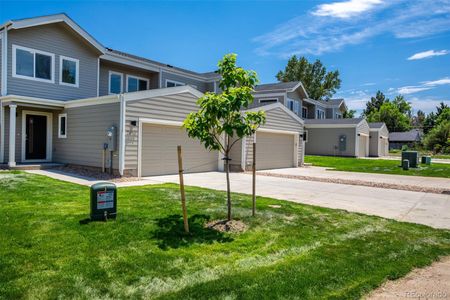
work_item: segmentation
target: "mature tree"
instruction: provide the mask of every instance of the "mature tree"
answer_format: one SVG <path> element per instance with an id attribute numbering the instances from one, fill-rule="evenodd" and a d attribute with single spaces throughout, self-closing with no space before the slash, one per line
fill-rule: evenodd
<path id="1" fill-rule="evenodd" d="M 424 129 L 424 133 L 426 134 L 436 126 L 446 119 L 448 119 L 448 114 L 450 107 L 442 101 L 436 108 L 436 113 L 432 112 L 427 115 L 424 121 L 423 127 Z"/>
<path id="2" fill-rule="evenodd" d="M 433 151 L 437 153 L 439 152 L 450 153 L 450 120 L 444 120 L 429 131 L 424 138 L 423 143 L 426 148 Z"/>
<path id="3" fill-rule="evenodd" d="M 412 126 L 418 128 L 423 128 L 426 116 L 426 115 L 422 110 L 418 110 L 415 117 L 414 115 L 411 120 Z"/>
<path id="4" fill-rule="evenodd" d="M 211 93 L 207 93 L 198 100 L 199 110 L 188 115 L 183 124 L 187 132 L 190 137 L 199 139 L 209 151 L 217 150 L 221 152 L 224 156 L 227 185 L 227 192 L 228 220 L 231 220 L 231 196 L 229 174 L 229 154 L 234 144 L 243 138 L 254 134 L 260 125 L 265 122 L 265 114 L 263 111 L 242 113 L 241 108 L 247 108 L 253 101 L 253 97 L 252 93 L 257 82 L 257 74 L 253 71 L 248 71 L 236 66 L 236 54 L 227 54 L 218 64 L 219 69 L 218 72 L 221 76 L 219 86 L 222 92 L 219 94 Z"/>
<path id="5" fill-rule="evenodd" d="M 385 102 L 389 102 L 389 99 L 385 97 L 385 96 L 381 91 L 377 91 L 376 95 L 375 97 L 371 97 L 371 100 L 366 103 L 366 109 L 363 110 L 363 115 L 366 116 L 376 111 L 379 111 L 381 107 Z"/>
<path id="6" fill-rule="evenodd" d="M 439 116 L 444 110 L 449 108 L 449 106 L 443 102 L 440 102 L 439 106 L 436 107 L 437 112 L 437 116 Z"/>
<path id="7" fill-rule="evenodd" d="M 298 58 L 294 55 L 289 59 L 284 71 L 279 71 L 276 77 L 279 81 L 286 82 L 297 81 L 301 81 L 307 91 L 310 98 L 318 100 L 320 99 L 329 98 L 340 88 L 341 82 L 338 70 L 328 72 L 320 60 L 316 60 L 314 63 L 310 63 L 305 57 Z"/>
<path id="8" fill-rule="evenodd" d="M 355 118 L 356 112 L 356 110 L 346 110 L 343 115 L 343 118 Z"/>
<path id="9" fill-rule="evenodd" d="M 398 108 L 400 112 L 407 115 L 411 118 L 412 112 L 412 108 L 410 103 L 406 101 L 406 100 L 403 95 L 399 95 L 394 98 L 393 102 Z"/>
<path id="10" fill-rule="evenodd" d="M 368 122 L 384 122 L 389 130 L 391 132 L 406 131 L 410 129 L 410 119 L 406 114 L 401 112 L 398 106 L 392 102 L 388 101 L 383 103 L 379 109 L 380 110 L 375 110 L 370 113 L 366 116 Z"/>

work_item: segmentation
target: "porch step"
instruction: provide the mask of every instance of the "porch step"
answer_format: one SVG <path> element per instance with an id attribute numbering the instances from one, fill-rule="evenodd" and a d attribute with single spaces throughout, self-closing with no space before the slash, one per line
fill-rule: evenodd
<path id="1" fill-rule="evenodd" d="M 52 168 L 65 166 L 65 164 L 57 163 L 33 163 L 35 164 L 29 163 L 31 164 L 18 164 L 14 167 L 10 167 L 7 165 L 2 165 L 1 168 L 13 170 L 39 170 L 50 169 Z"/>

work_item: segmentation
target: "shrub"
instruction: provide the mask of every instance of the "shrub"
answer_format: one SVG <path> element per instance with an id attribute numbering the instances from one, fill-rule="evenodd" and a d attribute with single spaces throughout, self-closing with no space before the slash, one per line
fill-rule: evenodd
<path id="1" fill-rule="evenodd" d="M 443 121 L 442 123 L 436 126 L 428 132 L 423 141 L 423 143 L 426 149 L 435 151 L 437 153 L 442 150 L 447 151 L 450 146 L 450 121 Z"/>

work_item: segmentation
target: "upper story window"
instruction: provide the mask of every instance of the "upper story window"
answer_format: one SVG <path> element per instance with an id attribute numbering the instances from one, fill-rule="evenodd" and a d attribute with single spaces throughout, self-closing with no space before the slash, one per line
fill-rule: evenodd
<path id="1" fill-rule="evenodd" d="M 122 93 L 123 79 L 123 74 L 111 71 L 109 73 L 109 94 L 118 94 Z"/>
<path id="2" fill-rule="evenodd" d="M 335 116 L 336 119 L 341 119 L 342 117 L 342 115 L 338 113 L 336 113 Z"/>
<path id="3" fill-rule="evenodd" d="M 292 99 L 288 99 L 287 102 L 287 107 L 292 111 L 294 111 L 294 101 Z"/>
<path id="4" fill-rule="evenodd" d="M 325 119 L 325 111 L 318 109 L 317 112 L 317 119 Z"/>
<path id="5" fill-rule="evenodd" d="M 60 83 L 61 85 L 65 85 L 77 87 L 79 86 L 79 60 L 76 59 L 63 56 L 60 56 Z"/>
<path id="6" fill-rule="evenodd" d="M 303 106 L 302 109 L 302 117 L 303 119 L 307 119 L 308 117 L 308 108 Z"/>
<path id="7" fill-rule="evenodd" d="M 148 79 L 132 76 L 128 76 L 127 74 L 127 92 L 134 92 L 138 91 L 147 90 L 149 85 L 149 81 Z"/>
<path id="8" fill-rule="evenodd" d="M 166 86 L 167 88 L 170 87 L 183 86 L 187 84 L 181 82 L 170 80 L 166 80 Z"/>
<path id="9" fill-rule="evenodd" d="M 259 99 L 259 103 L 262 104 L 267 104 L 274 103 L 278 102 L 278 99 L 276 98 L 271 98 L 269 99 Z"/>
<path id="10" fill-rule="evenodd" d="M 13 66 L 12 75 L 13 77 L 53 83 L 54 81 L 54 66 L 55 54 L 15 45 L 13 45 Z"/>

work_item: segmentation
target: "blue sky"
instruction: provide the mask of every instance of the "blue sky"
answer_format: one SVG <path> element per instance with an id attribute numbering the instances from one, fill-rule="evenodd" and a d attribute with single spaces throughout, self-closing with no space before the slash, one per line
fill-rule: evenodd
<path id="1" fill-rule="evenodd" d="M 415 110 L 421 109 L 430 112 L 442 100 L 450 105 L 450 0 L 409 1 L 405 0 L 280 1 L 108 1 L 28 1 L 9 1 L 0 0 L 0 23 L 12 19 L 65 12 L 105 46 L 139 55 L 170 64 L 202 72 L 214 70 L 219 59 L 228 52 L 237 52 L 240 65 L 258 72 L 261 83 L 274 82 L 276 73 L 283 68 L 290 54 L 304 55 L 311 60 L 320 59 L 330 70 L 339 69 L 343 86 L 335 96 L 345 98 L 350 108 L 361 110 L 368 99 L 379 89 L 392 98 L 401 92 L 412 104 Z"/>

